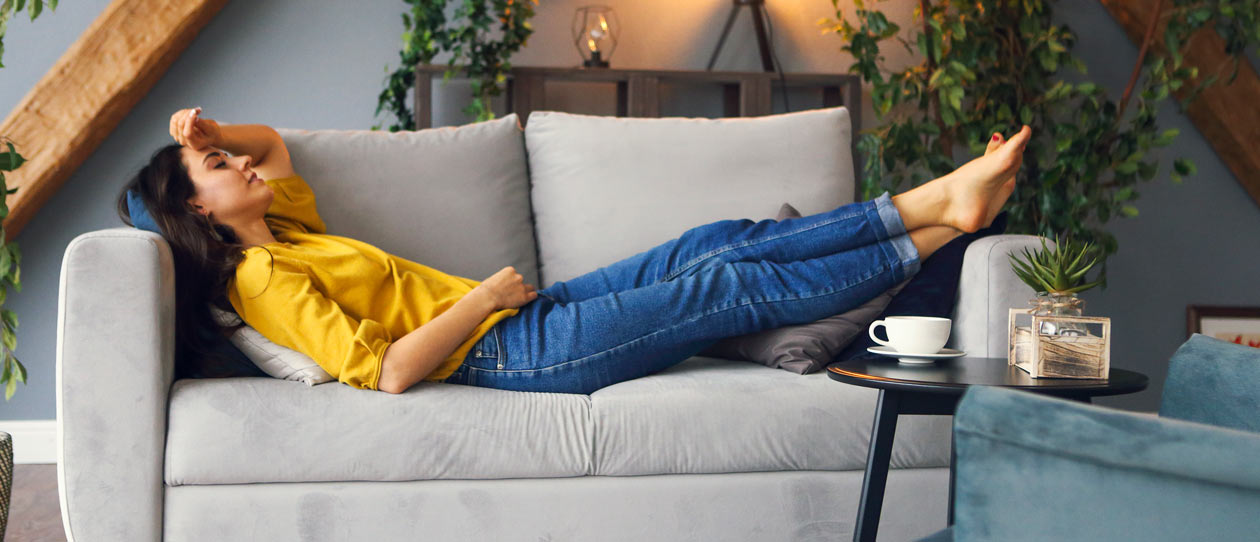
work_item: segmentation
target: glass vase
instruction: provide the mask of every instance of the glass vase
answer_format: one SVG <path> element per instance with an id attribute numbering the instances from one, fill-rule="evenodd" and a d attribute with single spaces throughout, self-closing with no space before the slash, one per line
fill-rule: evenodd
<path id="1" fill-rule="evenodd" d="M 1084 307 L 1084 300 L 1078 297 L 1076 293 L 1066 294 L 1060 294 L 1044 292 L 1038 292 L 1037 297 L 1028 301 L 1034 308 L 1032 314 L 1039 316 L 1082 316 L 1082 311 Z M 1047 335 L 1072 336 L 1086 336 L 1088 332 L 1084 323 L 1068 322 L 1041 321 L 1039 333 Z"/>

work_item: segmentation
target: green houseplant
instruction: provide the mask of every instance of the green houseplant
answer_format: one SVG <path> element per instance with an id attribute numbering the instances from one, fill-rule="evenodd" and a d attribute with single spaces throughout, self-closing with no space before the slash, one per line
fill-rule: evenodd
<path id="1" fill-rule="evenodd" d="M 18 321 L 16 314 L 11 309 L 2 309 L 0 315 L 3 325 L 2 339 L 3 345 L 3 371 L 0 375 L 0 382 L 5 386 L 5 401 L 9 400 L 15 392 L 17 382 L 26 383 L 26 370 L 14 354 Z M 13 436 L 0 430 L 0 540 L 4 539 L 10 507 L 13 476 Z M 4 227 L 0 225 L 0 306 L 2 306 L 10 285 L 21 292 L 20 273 L 21 253 L 16 243 L 8 243 Z M 17 188 L 8 189 L 4 173 L 14 171 L 25 162 L 12 141 L 0 133 L 0 140 L 5 148 L 0 150 L 0 191 L 6 198 L 0 198 L 0 222 L 8 215 L 7 195 L 17 192 Z M 0 5 L 0 61 L 3 55 L 3 40 L 10 17 L 26 8 L 32 22 L 42 13 L 44 0 L 33 0 L 28 4 L 23 0 L 1 0 Z M 50 10 L 55 11 L 58 0 L 47 0 Z"/>
<path id="2" fill-rule="evenodd" d="M 1028 301 L 1033 307 L 1033 315 L 1082 316 L 1084 301 L 1076 294 L 1099 285 L 1101 281 L 1089 282 L 1085 275 L 1098 261 L 1099 256 L 1096 246 L 1089 242 L 1081 242 L 1070 238 L 1060 241 L 1056 235 L 1054 249 L 1047 248 L 1045 236 L 1041 238 L 1041 250 L 1031 251 L 1024 247 L 1022 260 L 1014 255 L 1009 256 L 1013 270 L 1020 279 L 1037 293 L 1037 297 Z M 1076 323 L 1060 323 L 1046 322 L 1042 324 L 1042 332 L 1066 335 L 1086 335 L 1087 331 L 1084 325 Z"/>
<path id="3" fill-rule="evenodd" d="M 445 13 L 447 0 L 403 0 L 411 9 L 402 15 L 405 30 L 402 35 L 403 47 L 400 53 L 400 66 L 390 74 L 388 65 L 385 87 L 379 95 L 376 116 L 386 107 L 396 120 L 388 128 L 390 132 L 415 129 L 414 117 L 406 104 L 406 99 L 414 85 L 414 66 L 430 63 L 439 52 L 453 53 L 443 77 L 444 83 L 457 73 L 456 65 L 463 61 L 466 65 L 462 72 L 471 80 L 472 102 L 462 110 L 479 121 L 494 119 L 490 99 L 500 95 L 511 65 L 509 61 L 510 56 L 524 46 L 533 29 L 528 20 L 533 16 L 537 0 L 463 0 L 456 10 L 449 26 Z M 382 125 L 376 124 L 371 129 L 379 130 Z"/>
<path id="4" fill-rule="evenodd" d="M 990 132 L 1010 133 L 1022 123 L 1034 128 L 1015 190 L 1005 207 L 1009 213 L 1008 232 L 1050 236 L 1060 233 L 1092 241 L 1101 248 L 1100 284 L 1106 288 L 1106 257 L 1117 250 L 1116 238 L 1102 227 L 1113 217 L 1137 217 L 1138 182 L 1152 180 L 1158 172 L 1158 160 L 1149 151 L 1172 144 L 1179 132 L 1159 129 L 1155 122 L 1157 106 L 1176 90 L 1185 91 L 1184 107 L 1217 78 L 1232 80 L 1242 53 L 1260 34 L 1260 10 L 1254 1 L 1208 0 L 1157 0 L 1155 23 L 1147 26 L 1147 44 L 1156 31 L 1164 39 L 1166 53 L 1143 46 L 1123 95 L 1115 102 L 1099 84 L 1087 80 L 1085 64 L 1070 53 L 1077 37 L 1067 26 L 1053 24 L 1049 0 L 997 1 L 921 0 L 915 10 L 915 26 L 906 38 L 881 11 L 867 9 L 864 0 L 854 0 L 856 17 L 846 18 L 839 0 L 832 0 L 837 17 L 820 20 L 825 32 L 839 33 L 856 62 L 849 68 L 872 86 L 872 100 L 880 124 L 860 135 L 858 147 L 864 158 L 861 186 L 866 200 L 883 190 L 897 192 L 906 180 L 913 186 L 954 169 L 958 151 L 981 154 Z M 1234 62 L 1200 78 L 1198 68 L 1184 64 L 1182 55 L 1190 35 L 1206 26 L 1221 35 Z M 897 72 L 884 69 L 879 44 L 894 38 L 922 61 Z M 1177 184 L 1196 170 L 1188 159 L 1176 158 L 1169 178 Z"/>
<path id="5" fill-rule="evenodd" d="M 1056 247 L 1052 250 L 1047 248 L 1043 237 L 1041 250 L 1030 252 L 1026 247 L 1023 251 L 1023 261 L 1011 254 L 1010 259 L 1016 275 L 1037 292 L 1061 295 L 1073 295 L 1099 285 L 1101 281 L 1087 282 L 1085 275 L 1098 261 L 1095 246 L 1088 242 L 1079 242 L 1069 238 L 1063 241 L 1055 238 Z"/>
<path id="6" fill-rule="evenodd" d="M 2 309 L 0 313 L 2 324 L 3 370 L 0 374 L 0 383 L 5 387 L 5 401 L 9 400 L 16 391 L 17 382 L 26 383 L 26 370 L 15 355 L 18 321 L 16 314 L 11 309 Z M 0 307 L 4 303 L 9 285 L 21 292 L 20 272 L 21 252 L 17 244 L 8 242 L 3 226 L 0 226 Z M 0 133 L 0 142 L 3 146 L 0 150 L 0 190 L 6 198 L 0 200 L 0 221 L 8 215 L 7 195 L 15 193 L 17 188 L 8 189 L 4 174 L 18 169 L 26 160 L 17 150 L 13 141 Z M 8 22 L 12 16 L 26 8 L 32 22 L 43 12 L 44 0 L 31 0 L 30 4 L 23 0 L 3 0 L 0 4 L 0 61 L 3 56 L 3 40 Z M 47 0 L 50 10 L 55 11 L 58 0 Z M 3 525 L 0 523 L 0 539 L 3 539 Z M 4 494 L 7 514 L 7 489 Z M 0 62 L 0 69 L 5 66 Z"/>

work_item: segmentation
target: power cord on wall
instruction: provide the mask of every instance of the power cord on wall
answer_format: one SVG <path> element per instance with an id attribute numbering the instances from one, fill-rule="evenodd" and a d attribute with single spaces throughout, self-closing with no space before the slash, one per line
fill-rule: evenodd
<path id="1" fill-rule="evenodd" d="M 785 76 L 774 47 L 773 30 L 769 14 L 764 2 L 758 4 L 763 13 L 763 18 L 766 23 L 768 35 L 768 47 L 770 50 L 780 82 L 780 91 L 784 101 L 785 112 L 792 112 L 789 103 Z"/>

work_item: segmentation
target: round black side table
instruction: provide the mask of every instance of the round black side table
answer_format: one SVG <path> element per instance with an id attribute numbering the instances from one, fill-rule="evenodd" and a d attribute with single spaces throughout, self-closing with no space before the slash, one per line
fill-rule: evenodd
<path id="1" fill-rule="evenodd" d="M 853 541 L 875 542 L 897 420 L 899 414 L 952 415 L 968 386 L 976 385 L 1002 386 L 1090 403 L 1092 397 L 1133 393 L 1145 389 L 1149 383 L 1147 375 L 1122 369 L 1111 369 L 1108 379 L 1031 378 L 1027 373 L 1009 364 L 1007 358 L 965 357 L 939 359 L 930 364 L 906 364 L 891 357 L 860 359 L 834 363 L 827 367 L 829 378 L 843 383 L 878 389 L 878 398 Z M 954 477 L 954 454 L 951 440 L 948 524 L 953 525 Z"/>

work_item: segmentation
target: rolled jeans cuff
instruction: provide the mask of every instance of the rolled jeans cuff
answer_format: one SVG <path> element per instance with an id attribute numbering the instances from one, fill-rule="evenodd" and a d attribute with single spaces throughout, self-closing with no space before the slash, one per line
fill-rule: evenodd
<path id="1" fill-rule="evenodd" d="M 908 234 L 904 234 L 891 238 L 890 242 L 895 249 L 904 273 L 902 280 L 915 276 L 920 269 L 921 265 L 919 254 Z"/>
<path id="2" fill-rule="evenodd" d="M 898 210 L 892 203 L 890 193 L 887 190 L 873 200 L 875 213 L 884 227 L 884 233 L 896 252 L 896 257 L 903 268 L 905 277 L 913 277 L 919 270 L 921 265 L 920 256 L 910 237 Z"/>

